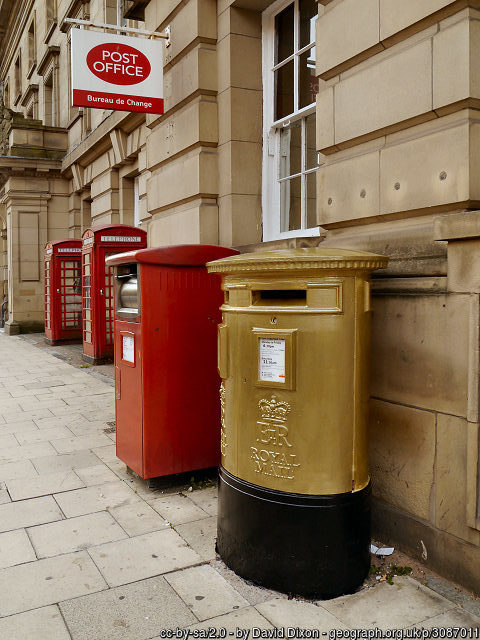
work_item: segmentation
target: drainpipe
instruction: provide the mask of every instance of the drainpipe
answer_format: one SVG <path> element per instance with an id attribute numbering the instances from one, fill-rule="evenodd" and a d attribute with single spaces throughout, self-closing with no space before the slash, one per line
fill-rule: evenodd
<path id="1" fill-rule="evenodd" d="M 6 298 L 5 297 L 0 306 L 0 328 L 3 328 L 5 324 L 5 317 L 8 312 L 8 299 Z"/>

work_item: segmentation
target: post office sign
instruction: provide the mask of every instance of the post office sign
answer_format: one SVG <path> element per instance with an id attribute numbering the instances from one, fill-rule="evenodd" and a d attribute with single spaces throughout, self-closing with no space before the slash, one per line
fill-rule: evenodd
<path id="1" fill-rule="evenodd" d="M 103 33 L 73 28 L 71 42 L 71 56 L 72 102 L 74 106 L 160 114 L 164 113 L 163 94 L 163 46 L 160 40 L 151 40 L 144 38 Z"/>

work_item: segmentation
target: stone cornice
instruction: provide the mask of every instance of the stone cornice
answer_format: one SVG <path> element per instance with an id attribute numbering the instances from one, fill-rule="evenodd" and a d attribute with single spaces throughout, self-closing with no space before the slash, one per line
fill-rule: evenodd
<path id="1" fill-rule="evenodd" d="M 38 75 L 43 76 L 45 73 L 50 62 L 55 58 L 59 56 L 60 50 L 60 46 L 48 46 L 44 54 L 39 62 L 37 67 L 37 71 Z"/>
<path id="2" fill-rule="evenodd" d="M 145 114 L 141 113 L 127 113 L 119 111 L 114 111 L 95 129 L 72 150 L 63 158 L 62 170 L 67 171 L 72 163 L 79 162 L 83 167 L 90 163 L 102 154 L 106 149 L 111 148 L 111 142 L 110 133 L 118 128 L 128 134 L 142 124 L 145 120 Z"/>
<path id="3" fill-rule="evenodd" d="M 22 96 L 20 100 L 20 105 L 24 107 L 26 107 L 31 98 L 36 94 L 38 94 L 39 86 L 40 85 L 36 84 L 32 83 L 31 85 L 30 83 Z"/>
<path id="4" fill-rule="evenodd" d="M 39 159 L 11 156 L 0 156 L 0 186 L 3 186 L 8 179 L 12 177 L 61 177 L 61 161 L 49 159 L 37 158 Z"/>

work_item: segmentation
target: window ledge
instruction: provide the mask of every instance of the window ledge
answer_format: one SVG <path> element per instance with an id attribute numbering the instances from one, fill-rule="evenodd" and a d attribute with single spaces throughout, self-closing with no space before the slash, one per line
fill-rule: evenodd
<path id="1" fill-rule="evenodd" d="M 57 20 L 55 17 L 48 25 L 45 34 L 44 41 L 43 39 L 44 44 L 48 44 L 49 41 L 57 25 Z"/>
<path id="2" fill-rule="evenodd" d="M 36 67 L 36 59 L 31 65 L 26 75 L 27 79 L 30 79 Z"/>
<path id="3" fill-rule="evenodd" d="M 302 236 L 272 240 L 262 242 L 248 245 L 234 247 L 242 253 L 246 253 L 270 250 L 277 250 L 316 247 L 324 240 L 325 235 L 317 236 L 306 236 Z"/>

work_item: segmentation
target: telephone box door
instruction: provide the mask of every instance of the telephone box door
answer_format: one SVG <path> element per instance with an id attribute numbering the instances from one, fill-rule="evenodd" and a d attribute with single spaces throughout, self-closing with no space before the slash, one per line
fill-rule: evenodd
<path id="1" fill-rule="evenodd" d="M 107 348 L 112 348 L 114 341 L 114 269 L 106 264 L 106 258 L 120 252 L 101 248 L 98 252 L 98 284 L 99 294 L 97 300 L 98 307 L 97 311 L 98 325 L 98 342 L 101 353 Z"/>
<path id="2" fill-rule="evenodd" d="M 88 349 L 93 351 L 93 326 L 94 324 L 92 302 L 92 263 L 93 253 L 91 249 L 83 254 L 82 264 L 83 262 L 83 271 L 82 275 L 83 281 L 82 295 L 83 299 L 83 334 L 84 352 Z"/>
<path id="3" fill-rule="evenodd" d="M 59 302 L 58 307 L 60 311 L 60 335 L 67 337 L 77 338 L 81 336 L 82 317 L 81 302 L 82 298 L 81 275 L 81 263 L 79 259 L 73 258 L 60 258 L 59 271 L 59 285 L 54 294 Z"/>

